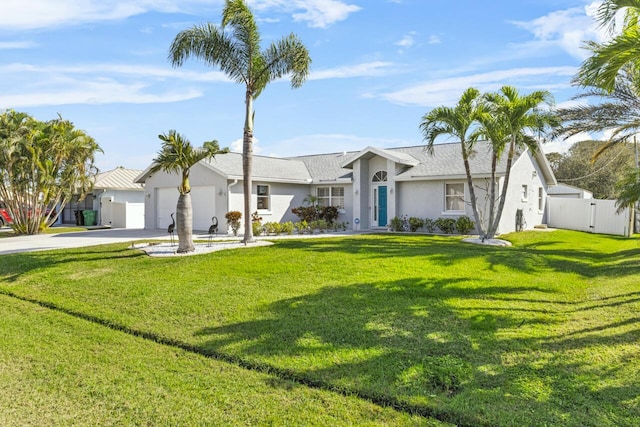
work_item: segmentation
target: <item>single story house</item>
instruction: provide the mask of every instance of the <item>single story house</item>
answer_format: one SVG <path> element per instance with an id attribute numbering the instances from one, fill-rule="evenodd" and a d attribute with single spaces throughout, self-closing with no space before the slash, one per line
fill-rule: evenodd
<path id="1" fill-rule="evenodd" d="M 575 198 L 582 199 L 593 199 L 593 193 L 587 190 L 574 186 L 561 183 L 557 183 L 559 184 L 549 187 L 548 192 L 549 197 Z"/>
<path id="2" fill-rule="evenodd" d="M 136 178 L 144 171 L 120 167 L 96 174 L 92 191 L 82 201 L 78 201 L 80 195 L 75 195 L 71 201 L 65 207 L 61 216 L 63 223 L 77 223 L 76 212 L 80 213 L 87 210 L 96 212 L 94 224 L 84 224 L 89 225 L 111 226 L 119 228 L 144 228 L 144 211 L 145 193 L 143 184 L 135 182 Z"/>
<path id="3" fill-rule="evenodd" d="M 385 149 L 368 146 L 360 151 L 312 155 L 286 158 L 254 156 L 252 175 L 252 211 L 258 211 L 264 222 L 299 221 L 290 209 L 301 206 L 309 194 L 316 196 L 319 204 L 337 206 L 340 212 L 339 222 L 348 222 L 350 229 L 370 230 L 385 229 L 392 218 L 404 216 L 426 218 L 473 216 L 459 143 L 435 144 L 433 154 L 426 153 L 424 146 Z M 217 217 L 223 231 L 225 213 L 234 210 L 243 212 L 242 155 L 237 153 L 226 153 L 194 165 L 190 174 L 194 230 L 207 230 L 213 216 Z M 517 211 L 527 229 L 544 222 L 548 186 L 558 184 L 542 151 L 538 149 L 535 153 L 527 150 L 518 153 L 513 162 L 507 198 L 499 230 L 502 234 L 515 230 Z M 145 201 L 145 227 L 151 229 L 164 229 L 171 223 L 170 213 L 175 212 L 178 196 L 179 175 L 162 172 L 150 173 L 150 166 L 134 180 L 144 185 Z M 487 195 L 491 169 L 491 152 L 488 142 L 478 142 L 470 161 L 479 208 L 484 212 L 488 211 Z M 497 176 L 498 189 L 502 188 L 506 164 L 506 155 L 498 163 Z"/>

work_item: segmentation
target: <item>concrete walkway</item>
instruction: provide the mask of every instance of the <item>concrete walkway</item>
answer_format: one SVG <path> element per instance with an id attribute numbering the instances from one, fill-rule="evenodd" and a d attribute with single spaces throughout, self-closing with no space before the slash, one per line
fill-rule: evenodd
<path id="1" fill-rule="evenodd" d="M 95 230 L 51 234 L 26 235 L 11 237 L 4 237 L 0 238 L 0 255 L 13 253 L 39 251 L 53 249 L 73 248 L 120 242 L 126 242 L 145 239 L 168 239 L 169 237 L 165 230 L 121 229 L 101 229 Z"/>
<path id="2" fill-rule="evenodd" d="M 27 235 L 11 237 L 0 237 L 0 255 L 6 254 L 68 248 L 74 248 L 114 243 L 153 239 L 169 240 L 169 236 L 165 230 L 123 229 L 99 229 L 94 230 L 52 234 Z M 311 235 L 302 235 L 260 236 L 255 239 L 262 240 L 270 240 L 292 238 L 314 238 L 338 236 L 343 236 L 351 234 L 360 234 L 360 232 L 347 231 L 335 233 L 318 233 Z M 237 237 L 220 234 L 214 240 L 235 241 L 241 241 L 241 235 Z M 193 236 L 194 240 L 201 240 L 205 241 L 209 238 L 206 233 L 194 231 Z M 11 231 L 3 227 L 2 232 Z"/>

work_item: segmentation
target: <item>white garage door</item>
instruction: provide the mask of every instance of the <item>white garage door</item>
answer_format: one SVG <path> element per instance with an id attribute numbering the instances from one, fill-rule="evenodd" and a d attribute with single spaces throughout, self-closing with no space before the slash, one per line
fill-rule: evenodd
<path id="1" fill-rule="evenodd" d="M 215 198 L 216 194 L 214 186 L 194 186 L 191 190 L 191 195 L 193 211 L 193 229 L 199 231 L 207 231 L 211 223 L 211 219 L 215 214 Z M 157 202 L 156 209 L 157 216 L 156 221 L 156 228 L 162 229 L 166 229 L 171 222 L 170 214 L 175 212 L 179 195 L 178 191 L 176 187 L 156 188 L 156 198 Z"/>

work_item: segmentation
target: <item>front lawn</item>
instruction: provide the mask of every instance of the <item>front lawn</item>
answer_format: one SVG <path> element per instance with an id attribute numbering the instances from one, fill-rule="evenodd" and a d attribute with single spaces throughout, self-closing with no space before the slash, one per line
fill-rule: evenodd
<path id="1" fill-rule="evenodd" d="M 639 372 L 640 240 L 565 231 L 520 233 L 505 236 L 515 244 L 509 249 L 462 244 L 457 237 L 378 235 L 311 240 L 278 241 L 274 246 L 221 252 L 191 257 L 150 258 L 122 244 L 72 250 L 9 255 L 0 258 L 0 290 L 133 333 L 220 357 L 251 370 L 264 371 L 319 388 L 334 389 L 462 425 L 640 425 L 640 376 Z"/>

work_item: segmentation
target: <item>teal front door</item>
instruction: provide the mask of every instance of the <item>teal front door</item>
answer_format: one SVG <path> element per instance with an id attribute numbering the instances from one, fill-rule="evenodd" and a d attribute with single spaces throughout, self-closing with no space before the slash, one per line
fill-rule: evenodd
<path id="1" fill-rule="evenodd" d="M 378 227 L 385 227 L 387 224 L 387 186 L 378 186 Z"/>

